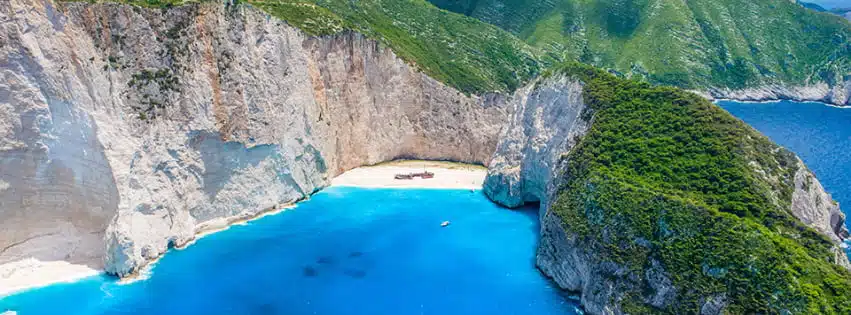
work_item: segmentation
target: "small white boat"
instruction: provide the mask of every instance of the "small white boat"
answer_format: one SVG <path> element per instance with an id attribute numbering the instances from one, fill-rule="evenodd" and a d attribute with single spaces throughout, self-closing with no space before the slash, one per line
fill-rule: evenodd
<path id="1" fill-rule="evenodd" d="M 441 223 L 441 227 L 445 227 L 449 225 L 450 225 L 450 221 L 444 221 Z"/>

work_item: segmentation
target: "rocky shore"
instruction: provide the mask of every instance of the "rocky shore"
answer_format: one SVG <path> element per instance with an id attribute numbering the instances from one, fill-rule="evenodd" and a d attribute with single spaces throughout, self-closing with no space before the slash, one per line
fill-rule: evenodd
<path id="1" fill-rule="evenodd" d="M 583 304 L 590 314 L 622 313 L 609 301 L 621 292 L 614 280 L 601 278 L 601 274 L 618 274 L 625 266 L 598 260 L 592 249 L 580 247 L 550 208 L 564 174 L 565 159 L 593 123 L 583 97 L 583 82 L 561 74 L 538 79 L 510 95 L 467 95 L 422 74 L 383 45 L 352 32 L 314 38 L 251 7 L 215 3 L 191 4 L 166 10 L 136 8 L 126 5 L 12 0 L 0 10 L 8 19 L 0 21 L 0 201 L 0 266 L 28 260 L 81 264 L 119 276 L 133 275 L 171 247 L 183 247 L 212 226 L 222 227 L 304 198 L 333 182 L 334 177 L 361 166 L 402 158 L 457 161 L 487 166 L 471 175 L 444 173 L 458 187 L 471 188 L 482 183 L 486 196 L 509 208 L 540 201 L 542 230 L 536 265 L 565 289 L 580 291 Z M 836 242 L 848 236 L 842 212 L 803 165 L 796 174 L 791 213 L 802 222 Z M 778 99 L 825 100 L 838 105 L 848 104 L 850 83 L 841 88 L 815 87 L 709 91 L 709 97 L 748 100 Z M 676 291 L 661 265 L 651 262 L 646 274 L 657 292 L 648 303 L 663 305 Z M 705 299 L 700 313 L 717 314 L 725 307 L 723 295 Z M 836 264 L 849 265 L 841 250 L 836 256 Z"/>
<path id="2" fill-rule="evenodd" d="M 0 234 L 0 265 L 32 257 L 40 261 L 70 261 L 121 276 L 131 274 L 172 246 L 182 246 L 207 224 L 226 218 L 253 216 L 274 206 L 297 201 L 330 184 L 332 178 L 351 168 L 406 157 L 487 164 L 509 110 L 501 96 L 468 96 L 423 75 L 376 42 L 354 33 L 312 38 L 250 6 L 228 6 L 218 3 L 191 4 L 163 11 L 116 4 L 61 3 L 26 0 L 14 0 L 0 8 L 9 19 L 0 22 L 3 37 L 0 112 L 0 191 L 2 227 Z"/>
<path id="3" fill-rule="evenodd" d="M 769 85 L 761 87 L 738 90 L 724 89 L 712 89 L 702 92 L 696 92 L 711 100 L 726 99 L 740 101 L 751 101 L 755 102 L 785 100 L 799 101 L 802 102 L 806 101 L 821 102 L 838 106 L 847 106 L 851 105 L 851 80 L 848 80 L 832 86 L 822 82 L 817 84 L 803 86 Z"/>

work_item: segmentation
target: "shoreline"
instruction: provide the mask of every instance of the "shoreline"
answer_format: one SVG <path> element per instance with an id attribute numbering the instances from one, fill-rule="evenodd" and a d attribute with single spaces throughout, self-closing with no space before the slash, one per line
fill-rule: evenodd
<path id="1" fill-rule="evenodd" d="M 488 170 L 483 166 L 452 162 L 415 160 L 395 160 L 374 165 L 359 167 L 345 172 L 332 179 L 328 187 L 394 188 L 429 189 L 464 189 L 477 190 L 481 189 Z M 28 258 L 0 265 L 0 298 L 55 284 L 76 282 L 90 277 L 104 275 L 104 270 L 62 261 L 40 261 L 34 258 Z M 270 215 L 275 215 L 296 207 L 298 202 L 309 199 L 309 195 L 302 199 L 268 208 L 251 215 L 240 215 L 212 220 L 196 225 L 194 237 L 186 242 L 174 246 L 175 251 L 188 248 L 198 240 L 209 235 L 226 230 L 235 225 L 243 225 Z M 118 284 L 127 284 L 146 279 L 152 274 L 152 269 L 156 264 L 169 250 L 149 261 L 134 274 L 118 279 Z M 425 170 L 434 173 L 434 178 L 427 179 L 417 178 L 405 180 L 394 180 L 394 174 L 417 173 Z"/>
<path id="2" fill-rule="evenodd" d="M 851 98 L 845 97 L 843 100 L 842 92 L 851 93 L 848 85 L 851 81 L 845 80 L 833 85 L 829 85 L 824 82 L 809 83 L 802 85 L 779 83 L 764 83 L 758 86 L 745 88 L 735 89 L 711 87 L 706 87 L 695 89 L 685 89 L 708 99 L 713 102 L 720 100 L 724 100 L 742 102 L 775 102 L 779 101 L 808 102 L 815 102 L 841 108 L 847 108 L 851 107 Z M 839 96 L 835 95 L 837 89 L 839 89 Z"/>
<path id="3" fill-rule="evenodd" d="M 74 264 L 64 261 L 43 261 L 33 258 L 28 258 L 11 262 L 0 265 L 0 298 L 23 292 L 32 289 L 43 287 L 54 284 L 75 282 L 87 278 L 104 274 L 103 270 L 95 269 L 85 265 Z"/>
<path id="4" fill-rule="evenodd" d="M 183 250 L 188 248 L 195 244 L 198 240 L 210 235 L 227 230 L 234 226 L 244 225 L 252 221 L 260 219 L 264 217 L 281 213 L 287 210 L 295 208 L 298 202 L 308 199 L 309 197 L 292 202 L 280 204 L 260 211 L 254 214 L 248 215 L 240 215 L 229 217 L 216 219 L 200 223 L 195 228 L 195 232 L 193 238 L 184 243 L 175 245 L 172 249 L 168 249 L 156 257 L 148 261 L 135 272 L 124 277 L 118 278 L 118 283 L 123 285 L 147 279 L 151 276 L 153 267 L 167 254 L 169 250 Z"/>
<path id="5" fill-rule="evenodd" d="M 811 100 L 803 100 L 781 99 L 775 99 L 758 101 L 750 100 L 743 100 L 724 98 L 713 98 L 709 100 L 714 103 L 721 102 L 721 101 L 728 102 L 735 102 L 749 104 L 774 104 L 786 101 L 788 102 L 804 104 L 805 103 L 813 103 L 821 105 L 835 108 L 840 109 L 847 109 L 851 110 L 851 106 L 843 106 L 825 102 L 821 101 Z"/>
<path id="6" fill-rule="evenodd" d="M 828 99 L 829 93 L 819 97 L 798 97 L 781 94 L 777 94 L 777 86 L 768 85 L 752 89 L 759 89 L 761 88 L 768 89 L 774 94 L 773 97 L 749 97 L 737 98 L 730 96 L 736 92 L 746 93 L 745 90 L 726 91 L 725 94 L 723 90 L 715 89 L 684 89 L 687 91 L 702 97 L 714 103 L 720 101 L 731 101 L 745 103 L 773 103 L 787 101 L 798 103 L 817 103 L 838 108 L 847 108 L 851 109 L 851 100 L 848 100 L 845 104 L 834 102 Z M 778 86 L 785 89 L 806 88 L 801 86 L 796 86 L 788 87 Z"/>
<path id="7" fill-rule="evenodd" d="M 96 269 L 83 265 L 74 264 L 64 261 L 40 261 L 34 258 L 28 258 L 0 265 L 0 298 L 55 284 L 76 282 L 94 276 L 107 275 L 103 269 Z M 287 203 L 266 209 L 252 215 L 241 215 L 213 220 L 196 225 L 193 238 L 182 244 L 174 246 L 173 250 L 183 250 L 191 246 L 198 240 L 209 235 L 226 230 L 235 225 L 244 225 L 254 220 L 260 219 L 266 216 L 277 214 L 296 207 L 298 201 Z M 156 264 L 169 250 L 150 260 L 135 273 L 118 279 L 118 284 L 127 284 L 146 279 L 151 275 L 152 269 Z"/>
<path id="8" fill-rule="evenodd" d="M 487 168 L 481 166 L 451 162 L 411 160 L 398 160 L 374 165 L 356 168 L 340 174 L 331 181 L 331 187 L 393 188 L 417 188 L 440 189 L 472 189 L 477 190 L 482 188 L 487 172 Z M 425 171 L 434 173 L 434 178 L 425 179 L 421 178 L 405 179 L 394 179 L 395 174 L 419 173 Z"/>

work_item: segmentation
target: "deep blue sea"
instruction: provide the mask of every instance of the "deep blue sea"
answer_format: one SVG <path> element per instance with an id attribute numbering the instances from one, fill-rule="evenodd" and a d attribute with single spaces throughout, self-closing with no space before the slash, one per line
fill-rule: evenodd
<path id="1" fill-rule="evenodd" d="M 204 237 L 187 249 L 170 251 L 155 265 L 149 278 L 128 284 L 118 284 L 115 279 L 104 276 L 90 278 L 74 283 L 53 285 L 0 299 L 0 312 L 7 309 L 17 311 L 19 315 L 163 314 L 330 315 L 361 314 L 377 315 L 444 314 L 575 314 L 578 306 L 534 268 L 534 253 L 539 229 L 535 208 L 518 211 L 501 208 L 490 202 L 480 191 L 421 189 L 375 189 L 332 187 L 322 191 L 293 209 Z M 452 224 L 442 229 L 440 223 L 449 220 Z"/>
<path id="2" fill-rule="evenodd" d="M 838 201 L 847 218 L 847 222 L 851 227 L 851 108 L 838 108 L 821 103 L 788 101 L 759 103 L 746 103 L 727 101 L 721 101 L 717 103 L 735 116 L 746 122 L 779 144 L 798 154 L 816 176 L 829 193 Z M 851 255 L 851 250 L 846 251 Z"/>

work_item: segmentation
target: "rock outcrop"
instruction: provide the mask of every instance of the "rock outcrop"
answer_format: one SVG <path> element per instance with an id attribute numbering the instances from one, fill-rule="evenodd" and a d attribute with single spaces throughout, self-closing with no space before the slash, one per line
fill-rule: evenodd
<path id="1" fill-rule="evenodd" d="M 798 170 L 795 175 L 794 180 L 795 188 L 792 198 L 792 214 L 804 223 L 830 238 L 835 242 L 839 242 L 849 237 L 849 232 L 845 224 L 845 214 L 840 210 L 839 205 L 824 189 L 816 177 L 804 164 L 799 158 L 798 160 Z"/>
<path id="2" fill-rule="evenodd" d="M 791 213 L 803 223 L 813 228 L 830 239 L 838 245 L 833 248 L 836 263 L 851 271 L 851 262 L 841 246 L 841 242 L 847 240 L 851 235 L 846 225 L 846 216 L 840 209 L 839 204 L 825 190 L 813 173 L 798 158 L 798 170 L 795 175 L 794 180 L 795 189 L 792 196 L 791 207 Z"/>
<path id="3" fill-rule="evenodd" d="M 628 300 L 627 292 L 651 292 L 642 299 L 648 305 L 661 310 L 677 299 L 678 289 L 661 263 L 652 259 L 638 278 L 630 267 L 598 256 L 604 248 L 591 248 L 599 243 L 584 241 L 574 232 L 566 230 L 561 218 L 551 210 L 561 184 L 571 176 L 565 168 L 569 152 L 593 123 L 592 113 L 587 113 L 581 96 L 583 83 L 563 77 L 536 83 L 517 93 L 510 102 L 515 110 L 511 121 L 504 132 L 490 165 L 484 188 L 487 195 L 496 202 L 508 207 L 515 207 L 524 203 L 540 201 L 541 235 L 536 256 L 536 264 L 541 271 L 550 277 L 562 288 L 580 293 L 580 301 L 589 314 L 625 314 L 619 301 Z M 847 268 L 851 267 L 846 256 L 838 246 L 848 235 L 844 216 L 835 202 L 800 160 L 793 157 L 797 164 L 794 179 L 794 190 L 787 204 L 791 205 L 790 212 L 802 222 L 830 238 L 835 244 L 835 263 Z M 729 301 L 723 292 L 716 295 L 703 297 L 699 303 L 700 314 L 722 314 Z M 548 119 L 542 119 L 541 113 L 549 113 Z"/>
<path id="4" fill-rule="evenodd" d="M 729 99 L 741 101 L 768 101 L 781 100 L 804 101 L 813 101 L 822 102 L 839 106 L 846 106 L 851 105 L 851 80 L 846 80 L 832 86 L 822 82 L 816 84 L 805 86 L 768 85 L 760 87 L 737 90 L 725 89 L 711 89 L 702 94 L 711 99 Z"/>
<path id="5" fill-rule="evenodd" d="M 558 164 L 564 153 L 569 152 L 587 130 L 589 123 L 584 102 L 582 96 L 582 83 L 562 76 L 556 78 L 544 79 L 533 83 L 515 93 L 510 102 L 513 115 L 503 131 L 495 152 L 489 164 L 489 169 L 484 186 L 484 192 L 489 198 L 502 205 L 509 207 L 517 207 L 528 202 L 541 202 L 546 205 L 549 194 L 554 188 L 551 179 L 557 177 Z"/>
<path id="6" fill-rule="evenodd" d="M 32 255 L 42 260 L 71 260 L 122 275 L 130 274 L 172 246 L 181 246 L 193 239 L 197 229 L 255 215 L 278 204 L 294 202 L 327 185 L 333 176 L 351 168 L 401 157 L 450 160 L 487 164 L 508 111 L 500 97 L 467 96 L 425 76 L 374 41 L 352 32 L 316 39 L 249 6 L 229 6 L 218 3 L 193 4 L 165 10 L 145 9 L 119 4 L 53 3 L 49 1 L 13 0 L 0 8 L 5 19 L 0 22 L 0 143 L 0 264 Z"/>
<path id="7" fill-rule="evenodd" d="M 531 202 L 540 202 L 541 235 L 536 255 L 536 264 L 543 273 L 550 277 L 563 289 L 581 293 L 580 299 L 584 309 L 591 314 L 623 314 L 615 301 L 622 292 L 624 283 L 604 275 L 617 274 L 627 274 L 628 268 L 612 262 L 603 262 L 595 257 L 595 250 L 581 245 L 576 234 L 565 231 L 561 218 L 548 210 L 565 175 L 564 163 L 568 153 L 586 133 L 592 122 L 592 116 L 582 98 L 583 84 L 577 80 L 566 76 L 558 76 L 533 83 L 516 93 L 510 102 L 514 113 L 500 140 L 489 166 L 488 174 L 484 186 L 484 192 L 492 200 L 506 207 L 515 207 Z M 657 289 L 657 303 L 661 305 L 669 295 L 675 294 L 675 289 L 658 262 L 648 274 Z"/>
<path id="8" fill-rule="evenodd" d="M 511 208 L 530 202 L 541 202 L 541 239 L 537 254 L 537 266 L 563 288 L 580 291 L 583 305 L 592 314 L 623 313 L 616 303 L 626 284 L 605 276 L 626 274 L 628 267 L 599 259 L 594 248 L 583 247 L 550 207 L 564 174 L 564 159 L 591 126 L 593 116 L 584 102 L 582 81 L 559 75 L 538 80 L 510 95 L 468 96 L 427 77 L 376 42 L 354 33 L 313 38 L 249 6 L 215 3 L 193 4 L 165 10 L 145 9 L 119 4 L 53 3 L 49 1 L 12 0 L 0 8 L 0 171 L 0 264 L 25 257 L 86 263 L 121 276 L 133 273 L 172 246 L 188 244 L 200 230 L 258 214 L 267 209 L 302 199 L 329 183 L 329 179 L 347 169 L 402 157 L 449 160 L 490 165 L 484 192 L 495 201 Z M 848 235 L 841 212 L 811 173 L 799 163 L 790 210 L 800 220 L 837 242 Z M 646 303 L 661 308 L 678 293 L 661 263 L 650 261 L 642 276 L 653 290 Z M 848 101 L 848 83 L 844 90 L 776 93 L 771 98 L 789 98 L 794 94 Z M 725 295 L 705 297 L 700 306 L 702 314 L 719 314 L 725 309 Z M 837 263 L 848 265 L 847 259 L 838 251 Z"/>
<path id="9" fill-rule="evenodd" d="M 591 249 L 586 249 L 578 244 L 576 236 L 565 231 L 560 218 L 551 212 L 543 212 L 541 219 L 541 234 L 536 255 L 536 264 L 539 270 L 554 280 L 558 286 L 564 289 L 576 292 L 581 292 L 580 299 L 584 309 L 591 314 L 613 314 L 620 313 L 616 305 L 607 305 L 606 297 L 613 295 L 614 284 L 603 276 L 598 268 L 603 266 L 596 265 Z M 615 264 L 610 264 L 604 267 L 616 269 L 620 268 Z"/>

